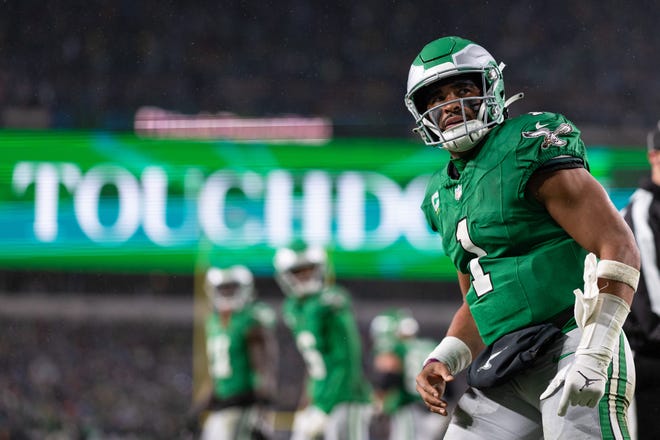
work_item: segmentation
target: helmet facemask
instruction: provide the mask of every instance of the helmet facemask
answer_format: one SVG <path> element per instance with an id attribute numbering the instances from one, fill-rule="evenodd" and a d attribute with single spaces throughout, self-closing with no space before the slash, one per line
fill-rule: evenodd
<path id="1" fill-rule="evenodd" d="M 311 264 L 294 267 L 280 274 L 280 278 L 286 286 L 286 291 L 295 296 L 301 297 L 320 292 L 323 288 L 325 283 L 323 270 L 321 266 L 317 264 Z"/>
<path id="2" fill-rule="evenodd" d="M 494 125 L 499 118 L 492 118 L 496 116 L 501 116 L 501 110 L 497 105 L 493 95 L 487 92 L 480 95 L 462 98 L 444 102 L 422 112 L 418 110 L 419 118 L 417 124 L 416 132 L 423 131 L 422 138 L 428 140 L 427 144 L 441 147 L 456 152 L 467 151 L 477 144 L 488 131 L 490 126 Z M 462 123 L 441 132 L 438 122 L 443 108 L 457 103 L 461 110 Z M 476 85 L 480 91 L 486 88 L 486 80 L 480 74 L 480 80 Z M 466 107 L 470 108 L 476 116 L 473 120 L 468 118 Z M 458 75 L 450 78 L 457 79 Z M 421 103 L 415 107 L 420 108 Z M 467 75 L 463 72 L 460 76 Z"/>
<path id="3" fill-rule="evenodd" d="M 301 251 L 297 251 L 287 248 L 282 248 L 276 253 L 274 262 L 276 271 L 276 280 L 279 285 L 285 294 L 296 297 L 303 297 L 319 293 L 323 290 L 326 285 L 327 279 L 327 255 L 323 249 L 314 247 L 310 247 Z"/>
<path id="4" fill-rule="evenodd" d="M 212 268 L 207 271 L 205 283 L 205 289 L 206 293 L 214 307 L 219 311 L 232 311 L 239 310 L 245 307 L 249 302 L 253 301 L 255 293 L 253 277 L 251 273 L 248 269 L 242 266 L 234 266 L 227 269 Z"/>

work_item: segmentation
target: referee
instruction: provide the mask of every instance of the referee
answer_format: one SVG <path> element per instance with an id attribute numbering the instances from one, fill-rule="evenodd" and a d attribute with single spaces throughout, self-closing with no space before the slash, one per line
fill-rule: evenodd
<path id="1" fill-rule="evenodd" d="M 641 260 L 641 275 L 630 313 L 624 325 L 624 329 L 634 352 L 637 378 L 635 396 L 636 406 L 637 430 L 639 440 L 660 439 L 660 373 L 660 297 L 660 135 L 660 120 L 657 127 L 649 133 L 647 138 L 648 158 L 651 168 L 651 175 L 643 180 L 638 189 L 634 192 L 622 213 L 633 232 L 640 250 Z"/>

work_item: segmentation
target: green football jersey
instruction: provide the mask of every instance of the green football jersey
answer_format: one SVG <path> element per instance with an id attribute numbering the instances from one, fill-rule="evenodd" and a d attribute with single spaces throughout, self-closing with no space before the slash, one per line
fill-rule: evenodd
<path id="1" fill-rule="evenodd" d="M 525 195 L 525 188 L 532 173 L 549 160 L 559 158 L 563 161 L 583 160 L 588 170 L 585 147 L 575 126 L 561 115 L 549 113 L 530 113 L 508 120 L 493 128 L 474 157 L 467 161 L 452 159 L 452 163 L 461 174 L 456 179 L 445 169 L 434 174 L 428 184 L 422 207 L 431 228 L 440 233 L 444 250 L 459 271 L 471 275 L 471 285 L 466 299 L 484 342 L 488 345 L 510 331 L 544 321 L 574 304 L 574 289 L 583 287 L 583 270 L 586 253 L 552 218 L 543 206 Z"/>
<path id="2" fill-rule="evenodd" d="M 305 362 L 308 375 L 307 392 L 311 403 L 328 413 L 339 403 L 348 402 L 370 402 L 371 390 L 363 371 L 361 337 L 355 319 L 348 294 L 342 288 L 335 286 L 326 289 L 321 293 L 300 298 L 287 297 L 283 304 L 283 316 L 285 324 L 292 330 L 299 351 Z"/>
<path id="3" fill-rule="evenodd" d="M 233 312 L 228 322 L 225 326 L 216 312 L 211 313 L 206 320 L 206 345 L 209 364 L 209 373 L 213 381 L 215 395 L 220 399 L 225 399 L 255 390 L 260 379 L 252 367 L 249 359 L 248 335 L 255 327 L 260 326 L 271 330 L 275 323 L 275 311 L 265 303 L 257 302 L 248 305 L 244 308 Z"/>
<path id="4" fill-rule="evenodd" d="M 429 353 L 436 347 L 437 343 L 429 339 L 421 338 L 400 339 L 396 338 L 378 339 L 374 342 L 374 350 L 375 354 L 386 352 L 394 353 L 401 361 L 403 369 L 402 374 L 402 386 L 396 389 L 389 390 L 385 396 L 383 403 L 383 412 L 390 415 L 405 406 L 413 402 L 422 402 L 421 396 L 416 390 L 416 377 Z"/>

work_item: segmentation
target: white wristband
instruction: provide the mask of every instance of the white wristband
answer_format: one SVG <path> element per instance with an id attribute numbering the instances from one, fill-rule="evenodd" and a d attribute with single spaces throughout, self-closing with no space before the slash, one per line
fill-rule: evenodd
<path id="1" fill-rule="evenodd" d="M 601 260 L 598 262 L 597 273 L 598 277 L 609 279 L 627 284 L 634 290 L 636 290 L 639 282 L 640 272 L 636 269 L 624 263 L 612 260 Z"/>
<path id="2" fill-rule="evenodd" d="M 607 367 L 612 357 L 615 346 L 618 342 L 622 327 L 630 310 L 629 306 L 624 300 L 617 296 L 605 293 L 600 293 L 598 300 L 598 304 L 595 312 L 583 330 L 583 333 L 576 351 L 576 355 L 590 355 L 597 358 Z"/>
<path id="3" fill-rule="evenodd" d="M 444 338 L 428 356 L 422 365 L 424 366 L 433 361 L 438 361 L 444 363 L 449 369 L 452 375 L 457 374 L 466 368 L 472 361 L 472 356 L 469 347 L 460 339 L 452 336 L 448 336 Z"/>

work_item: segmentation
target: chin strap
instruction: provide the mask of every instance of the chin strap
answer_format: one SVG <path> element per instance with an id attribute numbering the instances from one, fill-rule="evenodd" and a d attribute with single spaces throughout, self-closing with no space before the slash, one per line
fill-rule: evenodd
<path id="1" fill-rule="evenodd" d="M 440 131 L 435 124 L 434 124 L 425 118 L 423 118 L 422 121 L 423 125 L 424 125 L 433 133 L 440 138 L 441 138 Z"/>
<path id="2" fill-rule="evenodd" d="M 479 107 L 477 115 L 475 119 L 480 120 L 480 121 L 484 119 L 484 117 L 487 107 L 485 104 L 485 102 L 481 102 L 481 103 L 479 106 Z"/>
<path id="3" fill-rule="evenodd" d="M 507 108 L 512 104 L 517 101 L 523 98 L 524 98 L 524 93 L 520 92 L 510 97 L 505 101 L 504 106 L 506 108 Z"/>

